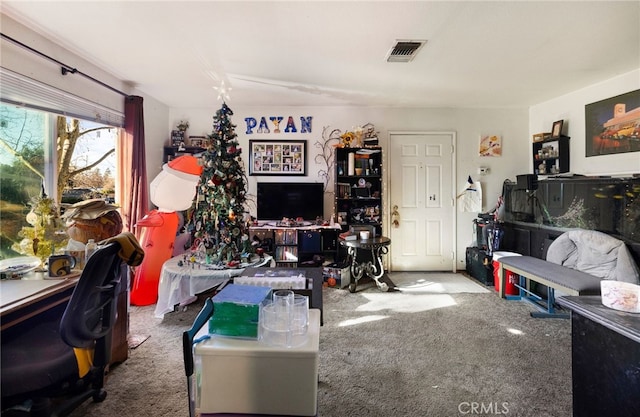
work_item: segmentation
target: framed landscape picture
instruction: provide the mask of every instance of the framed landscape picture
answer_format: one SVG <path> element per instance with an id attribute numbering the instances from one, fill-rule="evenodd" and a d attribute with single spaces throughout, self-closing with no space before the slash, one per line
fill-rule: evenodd
<path id="1" fill-rule="evenodd" d="M 640 89 L 590 104 L 585 105 L 585 157 L 640 151 Z"/>
<path id="2" fill-rule="evenodd" d="M 306 140 L 291 140 L 287 141 L 267 140 L 250 140 L 249 143 L 250 152 L 249 157 L 249 171 L 250 175 L 298 175 L 302 176 L 306 175 L 306 165 L 307 161 L 306 148 Z"/>

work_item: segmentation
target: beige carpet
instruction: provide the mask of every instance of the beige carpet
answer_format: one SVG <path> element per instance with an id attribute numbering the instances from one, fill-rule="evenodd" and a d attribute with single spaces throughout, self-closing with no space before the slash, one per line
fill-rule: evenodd
<path id="1" fill-rule="evenodd" d="M 483 285 L 477 281 L 460 274 L 436 272 L 402 272 L 398 273 L 392 273 L 393 281 L 400 290 L 407 293 L 426 294 L 432 294 L 445 293 L 449 294 L 456 293 L 486 293 L 491 292 Z"/>
<path id="2" fill-rule="evenodd" d="M 401 290 L 396 292 L 380 292 L 373 283 L 360 285 L 356 293 L 334 288 L 323 288 L 325 325 L 321 328 L 319 360 L 318 416 L 323 417 L 406 417 L 449 417 L 469 415 L 472 406 L 493 411 L 482 414 L 527 417 L 569 417 L 572 413 L 571 382 L 570 321 L 558 319 L 534 319 L 529 316 L 530 304 L 499 299 L 494 291 L 461 274 L 393 273 L 389 276 Z M 169 313 L 161 320 L 153 316 L 154 306 L 131 307 L 131 333 L 151 336 L 130 353 L 129 360 L 111 370 L 107 384 L 108 398 L 98 405 L 88 401 L 73 413 L 71 417 L 154 416 L 188 416 L 187 396 L 181 347 L 181 332 L 190 326 L 202 303 L 202 298 L 185 310 Z"/>

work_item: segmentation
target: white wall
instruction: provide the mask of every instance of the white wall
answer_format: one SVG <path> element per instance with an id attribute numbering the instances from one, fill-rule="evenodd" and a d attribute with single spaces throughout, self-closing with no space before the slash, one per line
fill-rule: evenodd
<path id="1" fill-rule="evenodd" d="M 457 169 L 457 180 L 456 191 L 462 189 L 468 176 L 481 181 L 484 193 L 484 211 L 493 208 L 502 189 L 504 179 L 515 179 L 515 175 L 525 173 L 530 151 L 529 147 L 520 146 L 528 136 L 527 109 L 447 109 L 325 107 L 234 107 L 232 99 L 227 105 L 233 110 L 232 122 L 237 125 L 235 131 L 243 151 L 243 159 L 248 162 L 248 144 L 250 139 L 306 139 L 308 152 L 308 177 L 249 177 L 249 194 L 255 194 L 257 181 L 312 181 L 321 182 L 317 172 L 325 167 L 314 162 L 319 150 L 314 144 L 322 139 L 323 128 L 350 130 L 355 126 L 371 122 L 379 133 L 381 145 L 386 146 L 389 131 L 455 131 L 457 135 L 456 161 Z M 213 129 L 213 117 L 221 103 L 217 103 L 208 108 L 171 108 L 169 116 L 170 123 L 164 136 L 163 145 L 168 144 L 170 131 L 181 120 L 188 120 L 190 124 L 188 135 L 200 136 L 210 134 Z M 285 121 L 292 115 L 297 124 L 298 133 L 262 134 L 246 134 L 245 117 L 253 117 L 259 120 L 262 116 L 283 116 Z M 472 222 L 478 213 L 458 213 L 457 224 L 457 266 L 464 269 L 465 248 L 472 243 Z M 503 155 L 499 157 L 478 157 L 479 137 L 486 134 L 501 135 L 503 142 Z M 299 120 L 301 116 L 313 116 L 312 133 L 300 134 Z M 333 193 L 325 198 L 325 218 L 333 213 Z M 150 173 L 154 164 L 156 175 L 161 168 L 161 158 L 148 161 Z M 490 167 L 490 174 L 481 178 L 476 172 L 479 166 Z M 333 177 L 327 190 L 333 192 Z M 153 145 L 148 141 L 148 148 L 161 145 Z"/>
<path id="2" fill-rule="evenodd" d="M 622 94 L 640 89 L 640 69 L 636 70 L 582 89 L 574 92 L 531 107 L 529 114 L 529 139 L 533 134 L 541 132 L 549 132 L 554 121 L 563 119 L 565 125 L 564 134 L 571 137 L 570 142 L 570 165 L 572 173 L 584 175 L 606 175 L 623 176 L 635 173 L 640 173 L 640 152 L 585 157 L 585 105 L 599 101 Z M 528 160 L 529 172 L 533 170 L 532 161 Z"/>
<path id="3" fill-rule="evenodd" d="M 143 96 L 143 107 L 145 126 L 145 145 L 146 167 L 148 182 L 150 183 L 160 171 L 163 158 L 163 140 L 168 134 L 166 128 L 170 110 L 169 107 L 149 96 L 138 95 Z M 149 209 L 154 208 L 153 204 L 149 201 Z"/>

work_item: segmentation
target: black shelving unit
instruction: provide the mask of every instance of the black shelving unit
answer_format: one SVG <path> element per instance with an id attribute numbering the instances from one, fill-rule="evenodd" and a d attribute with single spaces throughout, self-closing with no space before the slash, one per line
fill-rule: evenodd
<path id="1" fill-rule="evenodd" d="M 197 155 L 205 151 L 207 149 L 200 147 L 189 147 L 189 146 L 181 148 L 177 146 L 165 146 L 163 154 L 163 163 L 167 163 L 172 159 L 182 155 Z"/>
<path id="2" fill-rule="evenodd" d="M 533 169 L 533 173 L 539 175 L 552 175 L 570 172 L 569 141 L 570 137 L 566 136 L 561 136 L 556 138 L 550 138 L 537 142 L 533 142 L 532 149 Z"/>
<path id="3" fill-rule="evenodd" d="M 343 231 L 349 230 L 350 226 L 359 226 L 366 225 L 373 226 L 376 236 L 382 236 L 383 195 L 382 182 L 382 147 L 371 147 L 369 148 L 336 148 L 336 156 L 335 213 Z"/>

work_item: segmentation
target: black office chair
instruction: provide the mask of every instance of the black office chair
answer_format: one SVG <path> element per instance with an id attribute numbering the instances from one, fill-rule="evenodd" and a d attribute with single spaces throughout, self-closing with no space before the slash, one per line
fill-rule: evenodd
<path id="1" fill-rule="evenodd" d="M 1 346 L 1 370 L 2 416 L 20 415 L 43 416 L 66 416 L 91 396 L 95 402 L 102 402 L 107 396 L 103 388 L 105 369 L 110 362 L 111 346 L 111 331 L 116 319 L 117 296 L 120 280 L 122 260 L 118 253 L 122 246 L 117 242 L 111 242 L 99 248 L 89 259 L 67 305 L 50 311 L 38 319 L 24 322 L 22 326 L 3 334 Z"/>
<path id="2" fill-rule="evenodd" d="M 189 417 L 196 417 L 195 406 L 195 394 L 198 387 L 195 386 L 196 382 L 193 377 L 195 369 L 193 354 L 193 345 L 200 340 L 194 340 L 194 337 L 213 315 L 214 311 L 214 305 L 211 298 L 207 298 L 203 307 L 197 316 L 191 328 L 183 332 L 183 352 L 185 371 L 187 379 L 187 386 L 189 406 Z"/>

